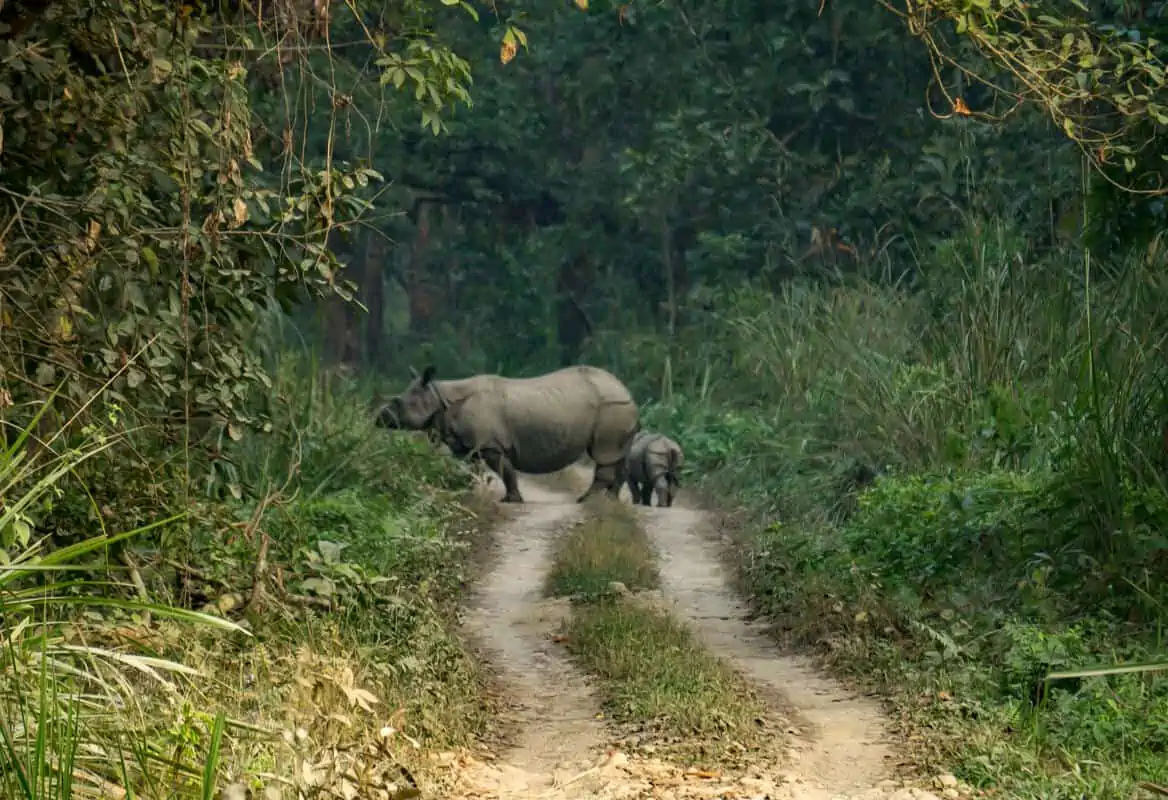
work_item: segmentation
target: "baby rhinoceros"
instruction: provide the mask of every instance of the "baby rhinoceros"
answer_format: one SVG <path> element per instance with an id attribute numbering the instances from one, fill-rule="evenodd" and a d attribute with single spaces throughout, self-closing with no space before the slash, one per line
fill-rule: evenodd
<path id="1" fill-rule="evenodd" d="M 658 507 L 671 507 L 680 483 L 680 471 L 684 462 L 683 451 L 675 441 L 662 434 L 641 430 L 635 436 L 628 452 L 626 466 L 627 481 L 634 503 L 650 506 L 652 494 L 656 493 Z"/>

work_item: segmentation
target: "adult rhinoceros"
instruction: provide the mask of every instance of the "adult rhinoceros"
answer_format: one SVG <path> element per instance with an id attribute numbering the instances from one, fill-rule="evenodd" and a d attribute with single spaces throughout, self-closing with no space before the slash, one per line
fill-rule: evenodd
<path id="1" fill-rule="evenodd" d="M 392 397 L 378 412 L 377 424 L 390 429 L 435 430 L 457 458 L 481 458 L 503 481 L 506 491 L 503 502 L 524 502 L 518 488 L 516 471 L 532 474 L 548 474 L 569 466 L 586 452 L 595 463 L 593 482 L 578 503 L 604 489 L 616 497 L 623 482 L 628 449 L 639 426 L 639 410 L 628 388 L 611 373 L 592 366 L 572 366 L 532 378 L 508 378 L 488 373 L 457 380 L 435 380 L 435 368 L 431 365 L 400 394 Z"/>

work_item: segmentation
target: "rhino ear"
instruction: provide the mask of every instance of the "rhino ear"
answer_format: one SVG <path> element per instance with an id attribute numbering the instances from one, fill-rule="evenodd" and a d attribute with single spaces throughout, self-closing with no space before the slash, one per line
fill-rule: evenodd
<path id="1" fill-rule="evenodd" d="M 434 365 L 429 365 L 424 370 L 421 377 L 421 385 L 424 386 L 428 385 L 433 379 L 436 373 L 436 369 Z"/>

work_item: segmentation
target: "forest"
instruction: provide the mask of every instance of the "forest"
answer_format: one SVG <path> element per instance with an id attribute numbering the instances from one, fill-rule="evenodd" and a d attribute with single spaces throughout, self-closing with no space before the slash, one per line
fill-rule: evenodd
<path id="1" fill-rule="evenodd" d="M 636 766 L 654 757 L 692 770 L 677 785 L 747 772 L 810 736 L 753 721 L 787 716 L 683 624 L 701 610 L 644 613 L 624 592 L 678 593 L 667 564 L 684 559 L 675 519 L 718 528 L 730 583 L 781 650 L 811 659 L 823 677 L 877 699 L 898 770 L 867 789 L 926 787 L 944 797 L 1149 798 L 1168 796 L 1168 210 L 1168 3 L 1161 0 L 557 0 L 183 0 L 179 2 L 11 0 L 0 7 L 0 797 L 63 798 L 588 797 L 459 788 L 466 754 L 522 750 L 506 668 L 481 655 L 462 622 L 511 538 L 538 533 L 539 499 L 508 510 L 483 493 L 480 471 L 421 436 L 377 428 L 376 408 L 428 366 L 443 380 L 487 373 L 526 378 L 581 363 L 608 369 L 632 390 L 644 428 L 668 434 L 684 450 L 681 509 L 591 507 L 526 579 L 565 601 L 563 668 L 592 676 L 608 739 L 637 730 Z"/>

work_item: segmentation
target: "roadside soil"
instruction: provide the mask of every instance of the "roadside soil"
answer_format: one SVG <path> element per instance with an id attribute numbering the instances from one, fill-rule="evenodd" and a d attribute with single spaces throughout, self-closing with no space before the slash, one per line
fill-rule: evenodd
<path id="1" fill-rule="evenodd" d="M 588 484 L 590 469 L 577 465 L 554 476 L 521 480 L 525 504 L 503 506 L 504 521 L 497 528 L 492 561 L 471 600 L 465 623 L 466 635 L 498 677 L 501 698 L 496 730 L 500 743 L 494 752 L 438 754 L 447 772 L 447 797 L 486 800 L 567 800 L 571 798 L 749 798 L 753 800 L 901 800 L 959 796 L 953 788 L 930 790 L 903 786 L 889 773 L 894 755 L 880 706 L 820 674 L 806 660 L 781 652 L 749 618 L 746 606 L 735 594 L 721 556 L 723 547 L 704 512 L 681 504 L 668 509 L 638 508 L 638 515 L 658 552 L 663 588 L 654 599 L 692 626 L 707 648 L 743 674 L 773 707 L 775 718 L 789 720 L 778 732 L 774 760 L 720 773 L 700 773 L 613 746 L 620 733 L 607 726 L 587 679 L 575 668 L 553 635 L 569 611 L 568 601 L 546 599 L 542 592 L 556 537 L 583 512 L 574 499 Z M 493 480 L 482 488 L 497 498 L 502 486 Z"/>

